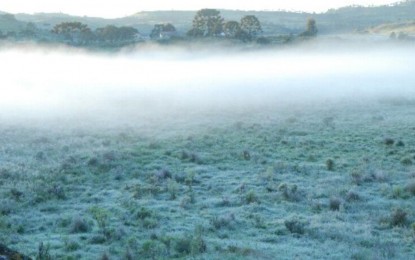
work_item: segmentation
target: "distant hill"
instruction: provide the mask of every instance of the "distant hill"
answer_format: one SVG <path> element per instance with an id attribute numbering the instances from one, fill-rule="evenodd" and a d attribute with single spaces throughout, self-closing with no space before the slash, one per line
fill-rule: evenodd
<path id="1" fill-rule="evenodd" d="M 415 18 L 415 1 L 412 0 L 392 5 L 372 7 L 351 6 L 338 9 L 329 10 L 328 12 L 318 14 L 314 13 L 301 13 L 282 11 L 253 11 L 221 10 L 221 13 L 225 20 L 234 20 L 238 21 L 245 15 L 251 14 L 257 16 L 263 26 L 264 34 L 267 35 L 298 33 L 304 30 L 307 18 L 312 17 L 316 19 L 319 32 L 323 34 L 338 33 L 360 31 L 383 24 L 401 23 L 411 21 Z M 132 26 L 139 30 L 142 34 L 148 35 L 155 24 L 169 22 L 175 25 L 179 32 L 183 34 L 189 30 L 192 24 L 192 20 L 196 11 L 148 11 L 144 12 L 139 12 L 133 15 L 116 19 L 108 19 L 92 17 L 78 16 L 72 16 L 60 13 L 40 13 L 31 15 L 27 14 L 15 14 L 15 21 L 8 19 L 0 18 L 0 30 L 5 31 L 14 28 L 18 28 L 29 22 L 34 23 L 39 29 L 50 30 L 55 25 L 62 22 L 77 21 L 88 24 L 93 29 L 111 24 L 118 26 Z"/>
<path id="2" fill-rule="evenodd" d="M 412 21 L 395 23 L 383 24 L 369 29 L 369 33 L 370 32 L 378 34 L 384 34 L 389 35 L 394 32 L 394 33 L 398 34 L 400 33 L 404 33 L 411 36 L 415 36 L 415 20 Z"/>
<path id="3" fill-rule="evenodd" d="M 1 13 L 0 14 L 0 31 L 2 31 L 4 33 L 15 31 L 19 31 L 25 28 L 25 27 L 27 23 L 17 20 L 14 16 L 3 12 Z"/>

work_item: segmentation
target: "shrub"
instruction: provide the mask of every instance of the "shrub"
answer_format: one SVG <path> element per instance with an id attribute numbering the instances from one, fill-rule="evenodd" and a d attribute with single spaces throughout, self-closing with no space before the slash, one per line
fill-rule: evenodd
<path id="1" fill-rule="evenodd" d="M 17 201 L 20 201 L 21 197 L 24 196 L 24 193 L 20 191 L 15 188 L 14 188 L 10 190 L 10 193 L 13 199 Z"/>
<path id="2" fill-rule="evenodd" d="M 107 238 L 103 235 L 94 235 L 94 236 L 90 238 L 89 243 L 92 244 L 104 244 L 107 240 Z"/>
<path id="3" fill-rule="evenodd" d="M 193 201 L 192 196 L 195 196 L 191 194 L 192 195 L 186 195 L 181 199 L 180 203 L 180 207 L 184 209 L 188 209 L 191 204 L 193 203 L 192 201 L 192 199 Z"/>
<path id="4" fill-rule="evenodd" d="M 202 229 L 198 226 L 195 230 L 195 234 L 193 235 L 187 235 L 175 240 L 174 248 L 176 252 L 182 255 L 186 255 L 190 254 L 195 255 L 205 252 L 206 252 L 207 248 L 206 244 L 202 236 Z"/>
<path id="5" fill-rule="evenodd" d="M 403 226 L 406 224 L 407 220 L 407 212 L 400 208 L 396 208 L 392 213 L 390 217 L 390 224 L 392 227 L 399 226 Z"/>
<path id="6" fill-rule="evenodd" d="M 251 190 L 246 194 L 245 199 L 246 204 L 250 204 L 253 203 L 258 202 L 258 199 L 256 193 L 252 190 Z"/>
<path id="7" fill-rule="evenodd" d="M 48 193 L 53 196 L 57 198 L 57 199 L 64 200 L 66 199 L 65 191 L 64 191 L 63 187 L 55 184 L 50 188 L 48 189 Z"/>
<path id="8" fill-rule="evenodd" d="M 158 222 L 157 219 L 153 218 L 147 218 L 143 220 L 142 224 L 144 228 L 149 229 L 153 229 L 157 227 L 158 226 Z"/>
<path id="9" fill-rule="evenodd" d="M 107 252 L 104 252 L 100 258 L 100 260 L 109 260 L 110 259 Z"/>
<path id="10" fill-rule="evenodd" d="M 315 213 L 320 213 L 322 210 L 322 203 L 320 201 L 316 200 L 314 201 L 312 201 L 311 206 L 311 210 Z"/>
<path id="11" fill-rule="evenodd" d="M 390 146 L 394 144 L 395 142 L 395 140 L 391 138 L 384 138 L 383 143 L 386 145 Z"/>
<path id="12" fill-rule="evenodd" d="M 80 244 L 75 241 L 65 241 L 65 250 L 69 252 L 74 251 L 75 251 L 81 248 Z"/>
<path id="13" fill-rule="evenodd" d="M 231 223 L 235 220 L 235 218 L 234 214 L 226 214 L 228 215 L 218 216 L 214 216 L 210 221 L 211 224 L 216 230 L 224 228 L 230 227 Z"/>
<path id="14" fill-rule="evenodd" d="M 145 220 L 144 219 L 152 217 L 153 215 L 152 211 L 151 211 L 144 207 L 141 207 L 139 211 L 136 213 L 136 217 L 141 220 Z"/>
<path id="15" fill-rule="evenodd" d="M 167 183 L 167 190 L 170 195 L 170 199 L 173 200 L 175 200 L 177 196 L 177 193 L 179 188 L 178 184 L 175 180 L 169 179 Z"/>
<path id="16" fill-rule="evenodd" d="M 156 171 L 155 177 L 159 180 L 163 180 L 172 178 L 172 175 L 170 171 L 166 169 L 163 169 L 161 170 L 157 172 Z"/>
<path id="17" fill-rule="evenodd" d="M 359 194 L 353 191 L 348 191 L 346 195 L 346 201 L 349 202 L 356 201 L 360 200 L 360 198 Z"/>
<path id="18" fill-rule="evenodd" d="M 307 223 L 297 217 L 293 217 L 289 219 L 284 221 L 285 226 L 291 233 L 295 234 L 299 234 L 301 235 L 305 233 L 305 229 L 307 225 Z"/>
<path id="19" fill-rule="evenodd" d="M 340 209 L 341 201 L 340 199 L 336 197 L 332 197 L 331 199 L 330 197 L 329 206 L 330 210 L 335 211 L 339 211 Z"/>
<path id="20" fill-rule="evenodd" d="M 404 147 L 405 145 L 403 141 L 399 140 L 396 144 L 397 147 Z"/>
<path id="21" fill-rule="evenodd" d="M 141 255 L 146 259 L 159 259 L 165 249 L 163 244 L 157 241 L 153 240 L 148 240 L 144 242 L 141 248 Z"/>
<path id="22" fill-rule="evenodd" d="M 400 162 L 401 162 L 402 165 L 408 166 L 413 164 L 413 162 L 411 158 L 409 157 L 406 157 L 402 158 Z"/>
<path id="23" fill-rule="evenodd" d="M 326 162 L 326 167 L 328 171 L 333 171 L 334 169 L 335 163 L 334 165 L 334 160 L 332 159 L 328 159 Z"/>
<path id="24" fill-rule="evenodd" d="M 53 259 L 49 252 L 50 248 L 50 245 L 48 244 L 45 246 L 42 241 L 39 245 L 38 250 L 38 252 L 36 258 L 38 260 L 51 260 Z"/>
<path id="25" fill-rule="evenodd" d="M 183 237 L 178 239 L 175 242 L 174 248 L 178 253 L 183 255 L 190 254 L 191 250 L 192 237 Z"/>
<path id="26" fill-rule="evenodd" d="M 243 158 L 246 160 L 250 160 L 251 158 L 250 152 L 248 150 L 244 150 L 243 153 Z"/>
<path id="27" fill-rule="evenodd" d="M 415 180 L 412 181 L 405 186 L 405 190 L 414 196 L 415 196 Z"/>
<path id="28" fill-rule="evenodd" d="M 403 199 L 407 199 L 409 196 L 401 186 L 397 186 L 397 185 L 392 187 L 392 198 L 397 199 L 401 198 Z"/>
<path id="29" fill-rule="evenodd" d="M 300 195 L 298 192 L 298 186 L 294 184 L 295 185 L 289 185 L 285 183 L 281 183 L 278 187 L 278 191 L 280 191 L 281 192 L 284 199 L 287 200 L 292 201 L 296 201 L 300 200 Z"/>
<path id="30" fill-rule="evenodd" d="M 361 185 L 362 183 L 362 174 L 358 171 L 356 170 L 352 172 L 350 176 L 351 176 L 352 180 L 352 184 L 353 183 L 357 185 Z"/>
<path id="31" fill-rule="evenodd" d="M 72 220 L 72 221 L 70 229 L 70 233 L 85 233 L 89 231 L 90 229 L 89 223 L 84 219 L 79 217 L 77 217 Z"/>
<path id="32" fill-rule="evenodd" d="M 109 211 L 103 208 L 97 207 L 99 206 L 95 206 L 91 208 L 90 207 L 90 212 L 95 221 L 96 220 L 99 227 L 104 236 L 108 238 L 110 234 L 108 228 L 108 224 L 110 215 Z"/>

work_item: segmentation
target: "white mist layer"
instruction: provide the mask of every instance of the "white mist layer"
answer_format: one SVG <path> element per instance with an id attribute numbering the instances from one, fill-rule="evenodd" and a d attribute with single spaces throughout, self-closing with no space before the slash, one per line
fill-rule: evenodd
<path id="1" fill-rule="evenodd" d="M 111 117 L 128 119 L 132 115 L 145 114 L 170 113 L 183 108 L 187 110 L 232 109 L 256 107 L 276 103 L 299 104 L 310 101 L 323 103 L 328 100 L 343 99 L 361 99 L 394 96 L 415 97 L 415 75 L 413 71 L 415 56 L 415 48 L 384 48 L 366 49 L 349 51 L 332 49 L 324 51 L 293 48 L 282 50 L 227 54 L 222 51 L 214 51 L 212 55 L 197 53 L 192 54 L 170 50 L 154 53 L 140 51 L 115 55 L 97 55 L 63 50 L 47 52 L 36 50 L 25 51 L 14 49 L 0 51 L 1 90 L 0 101 L 0 117 L 5 118 L 92 117 Z"/>

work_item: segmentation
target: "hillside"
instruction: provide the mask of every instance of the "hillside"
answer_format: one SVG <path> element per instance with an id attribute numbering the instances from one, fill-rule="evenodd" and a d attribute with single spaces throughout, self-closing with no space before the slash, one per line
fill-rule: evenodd
<path id="1" fill-rule="evenodd" d="M 306 19 L 309 17 L 314 17 L 318 23 L 319 32 L 323 34 L 349 32 L 357 31 L 387 23 L 396 23 L 413 19 L 415 11 L 415 1 L 412 0 L 389 6 L 366 7 L 356 6 L 351 6 L 338 9 L 329 10 L 328 12 L 318 14 L 289 12 L 285 11 L 250 11 L 228 10 L 221 10 L 221 13 L 225 20 L 234 20 L 239 21 L 244 15 L 251 14 L 257 16 L 263 25 L 264 33 L 267 35 L 298 33 L 304 29 Z M 93 29 L 111 24 L 118 26 L 132 26 L 139 30 L 142 34 L 149 34 L 155 24 L 168 22 L 174 24 L 180 33 L 184 34 L 191 26 L 192 20 L 197 11 L 144 11 L 130 16 L 114 19 L 108 19 L 82 16 L 72 16 L 60 13 L 46 14 L 48 13 L 40 13 L 32 15 L 26 14 L 16 14 L 15 17 L 18 21 L 35 23 L 38 28 L 45 29 L 51 29 L 54 25 L 62 22 L 77 21 L 88 24 Z M 0 22 L 0 30 L 7 31 L 4 21 Z"/>
<path id="2" fill-rule="evenodd" d="M 406 22 L 392 23 L 384 24 L 371 28 L 369 31 L 373 33 L 380 34 L 390 35 L 392 33 L 398 34 L 399 33 L 404 33 L 408 35 L 415 35 L 415 21 L 408 21 Z"/>
<path id="3" fill-rule="evenodd" d="M 26 24 L 27 23 L 16 20 L 14 16 L 12 15 L 7 14 L 3 13 L 3 15 L 0 11 L 0 31 L 4 32 L 5 33 L 11 31 L 19 31 L 23 29 L 26 25 Z"/>

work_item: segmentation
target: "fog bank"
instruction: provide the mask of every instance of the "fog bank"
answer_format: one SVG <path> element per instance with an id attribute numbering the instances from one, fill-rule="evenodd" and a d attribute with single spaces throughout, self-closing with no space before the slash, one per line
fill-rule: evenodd
<path id="1" fill-rule="evenodd" d="M 299 46 L 285 49 L 248 52 L 205 51 L 198 53 L 174 49 L 156 50 L 139 50 L 110 55 L 86 53 L 63 48 L 49 51 L 36 49 L 24 50 L 17 48 L 4 49 L 0 51 L 1 71 L 0 120 L 24 118 L 44 120 L 53 119 L 123 120 L 128 121 L 141 116 L 148 118 L 161 118 L 171 115 L 178 116 L 184 111 L 196 114 L 204 112 L 231 111 L 260 108 L 261 106 L 282 105 L 297 107 L 310 102 L 323 105 L 325 102 L 346 99 L 354 100 L 377 99 L 387 97 L 415 97 L 415 75 L 413 71 L 415 56 L 415 49 L 411 47 L 397 47 L 385 46 L 374 48 L 354 48 L 350 50 L 343 48 L 307 48 Z"/>

